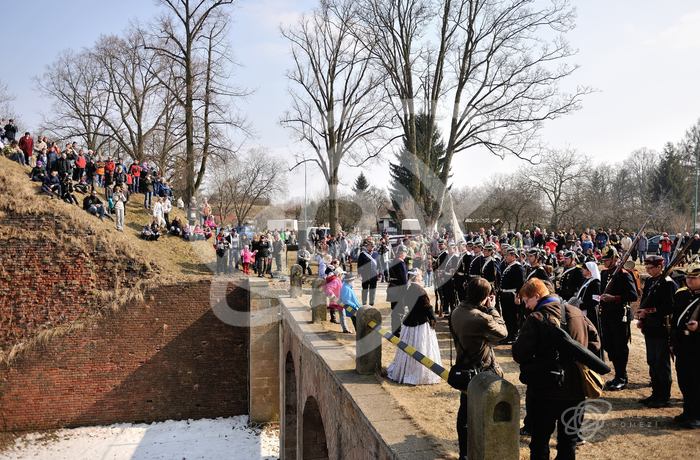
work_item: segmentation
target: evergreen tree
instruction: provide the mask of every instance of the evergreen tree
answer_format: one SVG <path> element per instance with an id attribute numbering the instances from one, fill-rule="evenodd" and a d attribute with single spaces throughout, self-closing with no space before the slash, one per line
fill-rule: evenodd
<path id="1" fill-rule="evenodd" d="M 369 184 L 363 172 L 361 172 L 359 176 L 357 178 L 354 185 L 353 190 L 356 194 L 361 194 L 366 191 L 369 187 Z"/>
<path id="2" fill-rule="evenodd" d="M 425 114 L 419 114 L 416 118 L 416 134 L 417 154 L 415 159 L 406 145 L 408 140 L 404 139 L 404 148 L 397 154 L 395 162 L 390 163 L 390 173 L 391 177 L 390 194 L 391 201 L 394 212 L 392 217 L 398 220 L 409 217 L 420 219 L 424 225 L 425 216 L 441 204 L 436 202 L 439 189 L 446 185 L 440 183 L 439 176 L 444 166 L 445 152 L 445 146 L 441 139 L 441 134 L 434 124 L 431 137 L 429 128 L 430 118 Z M 411 193 L 411 184 L 414 176 L 415 162 L 417 166 L 420 186 L 415 197 Z M 410 205 L 413 201 L 415 206 Z"/>
<path id="3" fill-rule="evenodd" d="M 654 200 L 661 204 L 666 203 L 670 204 L 675 211 L 684 214 L 690 211 L 689 206 L 692 202 L 691 192 L 694 190 L 689 183 L 690 171 L 685 167 L 681 153 L 677 151 L 673 144 L 669 142 L 665 145 L 662 157 L 652 180 L 652 193 Z"/>

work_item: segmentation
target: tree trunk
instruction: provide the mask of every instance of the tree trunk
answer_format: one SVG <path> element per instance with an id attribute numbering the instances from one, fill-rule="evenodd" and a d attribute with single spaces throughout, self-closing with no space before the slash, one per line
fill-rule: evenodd
<path id="1" fill-rule="evenodd" d="M 338 234 L 338 211 L 337 190 L 339 181 L 337 168 L 331 172 L 329 187 L 329 225 L 332 236 Z"/>

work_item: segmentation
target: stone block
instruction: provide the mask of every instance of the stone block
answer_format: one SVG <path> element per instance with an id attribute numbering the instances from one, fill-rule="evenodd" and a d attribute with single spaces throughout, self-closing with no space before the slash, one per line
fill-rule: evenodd
<path id="1" fill-rule="evenodd" d="M 360 374 L 366 375 L 376 373 L 381 367 L 382 337 L 371 328 L 369 323 L 373 321 L 379 326 L 382 321 L 381 313 L 375 308 L 370 307 L 368 308 L 360 308 L 357 313 L 356 358 L 356 371 Z"/>
<path id="2" fill-rule="evenodd" d="M 490 372 L 484 372 L 473 378 L 469 385 L 467 393 L 468 401 L 468 459 L 473 460 L 482 460 L 496 458 L 500 460 L 519 460 L 519 412 L 520 396 L 515 386 L 504 379 Z"/>

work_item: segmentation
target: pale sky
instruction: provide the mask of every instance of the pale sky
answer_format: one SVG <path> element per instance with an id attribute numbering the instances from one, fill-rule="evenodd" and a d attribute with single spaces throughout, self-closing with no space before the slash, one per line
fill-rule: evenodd
<path id="1" fill-rule="evenodd" d="M 573 61 L 582 67 L 568 83 L 592 86 L 599 91 L 585 98 L 582 110 L 547 125 L 542 134 L 543 140 L 553 147 L 571 147 L 597 161 L 618 162 L 635 149 L 645 147 L 660 150 L 667 141 L 677 141 L 700 117 L 700 3 L 694 0 L 671 0 L 662 3 L 657 0 L 574 0 L 578 14 L 577 29 L 569 35 L 570 43 L 580 51 Z M 14 107 L 28 125 L 19 127 L 22 131 L 36 127 L 49 107 L 35 89 L 32 79 L 65 48 L 78 49 L 91 46 L 101 34 L 120 33 L 134 18 L 144 22 L 161 11 L 155 1 L 147 0 L 25 0 L 3 4 L 3 35 L 6 44 L 0 76 L 16 97 Z M 290 103 L 285 74 L 291 63 L 288 45 L 279 34 L 279 25 L 292 23 L 317 3 L 313 0 L 243 0 L 233 11 L 234 20 L 230 40 L 236 59 L 240 62 L 233 83 L 256 91 L 240 105 L 257 135 L 249 144 L 265 146 L 281 157 L 303 152 L 307 147 L 292 141 L 291 132 L 281 127 L 277 121 Z M 522 162 L 512 159 L 500 160 L 485 152 L 465 151 L 455 157 L 453 182 L 456 186 L 481 184 L 496 172 L 507 173 L 516 169 Z M 383 187 L 388 186 L 388 157 L 365 167 L 371 184 Z M 304 192 L 303 168 L 289 175 L 289 197 L 302 197 Z M 309 195 L 325 190 L 322 176 L 309 165 L 308 176 Z M 347 190 L 360 171 L 356 168 L 344 167 L 342 174 Z"/>

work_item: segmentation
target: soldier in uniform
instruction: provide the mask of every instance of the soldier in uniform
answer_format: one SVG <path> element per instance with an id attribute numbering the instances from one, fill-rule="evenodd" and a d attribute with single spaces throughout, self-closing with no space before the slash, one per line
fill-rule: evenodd
<path id="1" fill-rule="evenodd" d="M 449 255 L 445 264 L 445 271 L 446 281 L 443 286 L 445 299 L 445 305 L 444 303 L 443 313 L 449 315 L 457 305 L 456 283 L 454 278 L 458 269 L 460 257 L 459 252 L 455 243 L 450 243 L 449 248 Z"/>
<path id="2" fill-rule="evenodd" d="M 482 252 L 483 245 L 480 239 L 477 239 L 474 244 L 474 255 L 469 268 L 469 277 L 481 276 L 484 260 L 484 256 Z"/>
<path id="3" fill-rule="evenodd" d="M 438 253 L 433 260 L 433 265 L 435 276 L 436 293 L 439 300 L 440 307 L 436 306 L 436 312 L 441 318 L 446 304 L 445 289 L 446 280 L 445 267 L 449 255 L 446 244 L 444 239 L 438 240 L 437 249 Z"/>
<path id="4" fill-rule="evenodd" d="M 601 334 L 603 346 L 615 368 L 615 378 L 606 383 L 606 389 L 613 391 L 617 391 L 625 389 L 628 384 L 627 367 L 629 352 L 628 342 L 631 336 L 630 326 L 631 318 L 631 311 L 629 303 L 638 299 L 635 283 L 631 274 L 624 269 L 620 269 L 612 280 L 610 277 L 614 272 L 619 258 L 617 250 L 613 246 L 608 246 L 603 249 L 602 259 L 605 269 L 601 274 L 601 284 L 603 293 L 600 297 L 601 324 L 602 328 Z"/>
<path id="5" fill-rule="evenodd" d="M 407 250 L 405 246 L 402 245 L 397 248 L 395 259 L 389 264 L 388 275 L 387 299 L 390 303 L 391 309 L 391 329 L 393 334 L 398 337 L 400 336 L 401 324 L 405 310 L 406 303 L 405 298 L 405 293 L 408 282 L 408 270 L 405 261 Z"/>
<path id="6" fill-rule="evenodd" d="M 576 295 L 581 287 L 586 281 L 581 268 L 577 264 L 576 254 L 572 251 L 566 251 L 564 254 L 564 270 L 560 279 L 560 286 L 557 294 L 565 301 L 567 301 Z"/>
<path id="7" fill-rule="evenodd" d="M 457 295 L 457 302 L 463 302 L 466 298 L 466 284 L 469 278 L 469 267 L 473 257 L 471 250 L 473 248 L 473 244 L 470 240 L 469 242 L 460 242 L 460 250 L 458 266 L 454 278 L 455 288 Z"/>
<path id="8" fill-rule="evenodd" d="M 549 277 L 545 269 L 541 264 L 541 259 L 542 251 L 536 248 L 534 248 L 527 251 L 527 258 L 529 266 L 530 267 L 526 278 L 526 281 L 533 278 L 538 278 L 544 281 L 549 281 Z"/>
<path id="9" fill-rule="evenodd" d="M 685 428 L 694 429 L 700 429 L 700 331 L 698 325 L 700 317 L 700 265 L 696 262 L 687 267 L 685 280 L 686 286 L 675 292 L 672 322 L 671 321 L 672 331 L 671 341 L 676 359 L 676 370 L 678 382 L 683 398 L 683 412 L 672 419 L 675 423 Z"/>
<path id="10" fill-rule="evenodd" d="M 495 243 L 486 243 L 483 248 L 483 254 L 484 258 L 481 270 L 481 276 L 490 282 L 495 292 L 500 284 L 499 262 L 494 256 L 496 249 Z"/>
<path id="11" fill-rule="evenodd" d="M 656 254 L 648 257 L 644 261 L 645 268 L 650 277 L 645 280 L 640 307 L 636 314 L 638 321 L 637 325 L 642 331 L 645 338 L 647 361 L 651 381 L 652 395 L 638 402 L 652 408 L 669 407 L 672 380 L 669 335 L 670 316 L 673 312 L 673 297 L 678 287 L 670 276 L 661 277 L 664 266 L 664 259 Z"/>
<path id="12" fill-rule="evenodd" d="M 505 323 L 508 330 L 508 334 L 504 342 L 509 345 L 515 341 L 519 329 L 518 318 L 518 305 L 516 305 L 516 298 L 525 281 L 525 270 L 518 260 L 517 255 L 517 249 L 510 247 L 505 251 L 504 262 L 507 264 L 502 273 L 500 289 L 500 302 Z"/>

